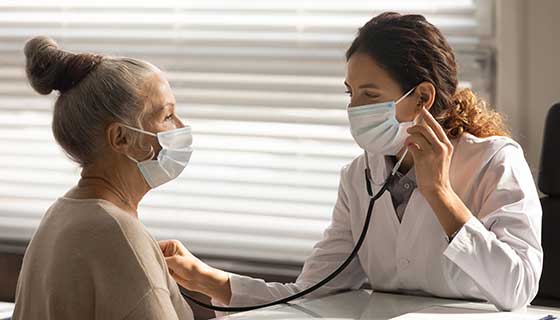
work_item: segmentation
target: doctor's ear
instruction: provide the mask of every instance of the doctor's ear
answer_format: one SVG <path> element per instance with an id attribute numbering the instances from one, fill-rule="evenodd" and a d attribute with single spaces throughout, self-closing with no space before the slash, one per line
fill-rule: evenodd
<path id="1" fill-rule="evenodd" d="M 418 97 L 417 107 L 424 108 L 428 110 L 432 107 L 435 100 L 436 90 L 433 84 L 429 82 L 425 81 L 416 86 L 415 93 Z"/>

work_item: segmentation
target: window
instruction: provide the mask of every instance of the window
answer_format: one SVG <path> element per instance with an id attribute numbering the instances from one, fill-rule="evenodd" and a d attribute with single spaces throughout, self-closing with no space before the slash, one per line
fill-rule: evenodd
<path id="1" fill-rule="evenodd" d="M 165 71 L 177 97 L 179 114 L 193 127 L 195 151 L 188 167 L 180 178 L 148 194 L 140 207 L 140 217 L 157 237 L 182 239 L 194 253 L 209 256 L 301 263 L 328 224 L 336 197 L 340 168 L 361 153 L 349 134 L 345 108 L 348 102 L 344 92 L 344 53 L 359 27 L 376 14 L 387 10 L 420 13 L 442 29 L 455 49 L 460 67 L 461 85 L 471 87 L 490 99 L 493 93 L 493 10 L 491 1 L 460 0 L 356 1 L 259 0 L 151 1 L 145 4 L 121 1 L 20 1 L 0 1 L 0 192 L 0 239 L 28 242 L 48 206 L 78 180 L 80 170 L 65 157 L 53 140 L 50 128 L 54 95 L 46 97 L 35 94 L 26 82 L 22 49 L 27 38 L 41 34 L 50 35 L 64 48 L 73 51 L 91 51 L 146 59 Z"/>

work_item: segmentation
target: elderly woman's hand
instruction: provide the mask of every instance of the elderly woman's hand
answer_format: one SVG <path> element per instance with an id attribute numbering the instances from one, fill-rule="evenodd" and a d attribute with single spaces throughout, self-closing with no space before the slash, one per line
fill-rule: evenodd
<path id="1" fill-rule="evenodd" d="M 212 267 L 206 264 L 196 257 L 185 248 L 179 240 L 164 240 L 158 242 L 161 250 L 164 256 L 171 275 L 178 284 L 189 290 L 203 293 L 223 304 L 228 304 L 231 297 L 231 291 L 228 274 L 221 270 Z"/>

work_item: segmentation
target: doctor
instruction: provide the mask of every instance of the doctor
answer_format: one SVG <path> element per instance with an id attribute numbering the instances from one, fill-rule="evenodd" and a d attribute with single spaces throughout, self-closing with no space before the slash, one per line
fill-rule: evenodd
<path id="1" fill-rule="evenodd" d="M 352 249 L 362 228 L 369 201 L 364 173 L 367 164 L 371 169 L 370 180 L 375 193 L 401 157 L 405 156 L 396 176 L 386 192 L 375 204 L 366 240 L 358 255 L 343 273 L 318 291 L 322 295 L 336 290 L 358 288 L 367 280 L 374 290 L 463 299 L 487 300 L 503 311 L 527 306 L 537 293 L 543 258 L 541 244 L 541 209 L 538 195 L 521 147 L 509 137 L 500 115 L 489 109 L 468 89 L 458 89 L 457 68 L 453 52 L 440 31 L 421 16 L 383 13 L 364 25 L 346 53 L 347 61 L 346 87 L 350 98 L 348 113 L 352 135 L 365 152 L 342 169 L 338 197 L 332 216 L 332 222 L 305 262 L 302 272 L 295 283 L 267 283 L 262 280 L 229 273 L 210 267 L 195 257 L 176 240 L 161 241 L 160 245 L 174 279 L 186 288 L 204 293 L 221 305 L 241 306 L 267 302 L 298 292 L 321 280 L 341 263 Z"/>

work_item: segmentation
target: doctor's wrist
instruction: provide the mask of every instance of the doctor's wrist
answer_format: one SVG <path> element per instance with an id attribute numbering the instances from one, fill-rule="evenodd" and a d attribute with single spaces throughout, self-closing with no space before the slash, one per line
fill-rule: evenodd
<path id="1" fill-rule="evenodd" d="M 436 201 L 445 198 L 454 193 L 454 191 L 450 184 L 446 183 L 442 183 L 440 184 L 434 184 L 427 186 L 419 186 L 420 191 L 427 200 L 432 200 Z"/>
<path id="2" fill-rule="evenodd" d="M 211 267 L 201 269 L 200 275 L 201 277 L 199 282 L 201 286 L 201 292 L 215 300 L 221 304 L 228 305 L 231 299 L 231 289 L 229 277 L 229 273 L 223 271 L 219 269 Z"/>
<path id="3" fill-rule="evenodd" d="M 433 210 L 437 217 L 446 234 L 446 236 L 450 238 L 460 230 L 473 215 L 460 198 L 449 185 L 448 187 L 437 187 L 425 197 L 430 206 Z"/>

